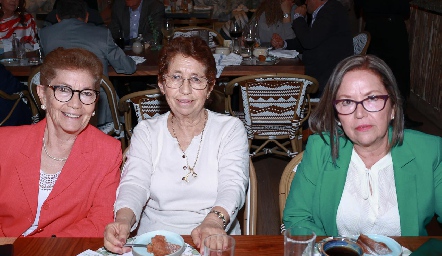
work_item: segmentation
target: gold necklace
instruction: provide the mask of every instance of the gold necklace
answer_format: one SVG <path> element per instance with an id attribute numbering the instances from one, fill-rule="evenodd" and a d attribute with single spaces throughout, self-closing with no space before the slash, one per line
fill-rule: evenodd
<path id="1" fill-rule="evenodd" d="M 61 158 L 57 158 L 49 154 L 46 148 L 45 140 L 43 136 L 43 149 L 46 155 L 50 158 L 54 160 L 59 162 L 63 162 L 67 160 L 68 158 L 69 157 Z"/>
<path id="2" fill-rule="evenodd" d="M 183 170 L 189 169 L 189 171 L 183 178 L 182 176 L 182 181 L 189 182 L 188 178 L 191 174 L 195 179 L 197 177 L 197 173 L 194 170 L 198 160 L 201 146 L 203 138 L 205 127 L 207 122 L 208 116 L 207 112 L 205 112 L 205 120 L 203 129 L 201 133 L 201 136 L 197 153 L 195 162 L 194 163 L 192 167 L 191 168 L 188 162 L 188 158 L 186 154 L 183 150 L 178 138 L 176 135 L 174 127 L 174 116 L 172 112 L 171 123 L 171 125 L 174 138 L 176 138 L 179 147 L 183 154 L 182 158 L 186 158 L 186 162 L 187 166 L 183 166 Z"/>

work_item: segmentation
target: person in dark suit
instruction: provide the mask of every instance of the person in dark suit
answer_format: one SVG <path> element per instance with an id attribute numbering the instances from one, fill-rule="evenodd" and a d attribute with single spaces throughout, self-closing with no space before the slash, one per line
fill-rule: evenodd
<path id="1" fill-rule="evenodd" d="M 131 74 L 136 71 L 136 64 L 130 57 L 125 54 L 123 50 L 116 45 L 109 30 L 104 27 L 87 24 L 88 16 L 86 3 L 81 0 L 59 0 L 57 7 L 57 18 L 59 23 L 41 29 L 40 34 L 41 46 L 45 54 L 50 52 L 59 47 L 70 48 L 82 48 L 91 51 L 99 58 L 103 65 L 103 74 L 107 76 L 110 63 L 117 73 Z M 98 108 L 98 125 L 102 125 L 113 121 L 104 91 L 101 90 Z"/>
<path id="2" fill-rule="evenodd" d="M 8 94 L 18 93 L 28 88 L 16 78 L 0 63 L 0 90 Z M 28 105 L 22 101 L 19 101 L 18 105 L 14 111 L 11 116 L 2 126 L 14 126 L 18 125 L 31 124 L 32 120 L 31 118 L 32 114 Z M 6 99 L 0 98 L 0 123 L 6 117 L 11 110 L 13 106 L 14 102 Z"/>
<path id="3" fill-rule="evenodd" d="M 356 0 L 355 3 L 357 10 L 361 10 L 365 20 L 365 30 L 369 32 L 371 36 L 370 44 L 368 49 L 368 53 L 378 56 L 386 62 L 392 70 L 396 78 L 404 104 L 403 108 L 406 112 L 406 103 L 410 95 L 410 66 L 409 47 L 408 34 L 405 22 L 410 16 L 410 6 L 408 0 Z M 409 119 L 407 115 L 405 117 L 405 123 L 407 127 L 415 127 L 423 124 L 422 123 Z"/>
<path id="4" fill-rule="evenodd" d="M 296 35 L 295 39 L 286 40 L 286 49 L 294 49 L 302 53 L 302 59 L 305 65 L 305 73 L 316 78 L 319 83 L 319 89 L 315 96 L 320 96 L 334 67 L 342 60 L 347 57 L 353 55 L 353 48 L 352 37 L 349 20 L 347 12 L 341 3 L 336 0 L 307 0 L 306 5 L 298 6 L 295 10 L 294 20 L 292 26 Z M 279 39 L 279 45 L 273 37 L 272 44 L 274 48 L 282 48 L 284 41 Z M 312 15 L 312 20 L 310 26 L 305 19 L 307 12 Z"/>
<path id="5" fill-rule="evenodd" d="M 163 20 L 165 13 L 165 9 L 163 3 L 158 0 L 115 0 L 112 7 L 111 21 L 109 28 L 111 31 L 114 38 L 119 38 L 123 32 L 125 40 L 136 38 L 140 34 L 142 34 L 145 41 L 151 41 L 154 37 L 154 31 L 158 36 L 157 40 L 161 40 L 161 29 Z M 133 26 L 130 25 L 131 19 L 135 21 Z"/>

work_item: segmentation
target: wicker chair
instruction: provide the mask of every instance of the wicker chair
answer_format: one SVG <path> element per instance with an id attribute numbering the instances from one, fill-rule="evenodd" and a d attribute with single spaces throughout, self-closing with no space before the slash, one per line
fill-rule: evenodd
<path id="1" fill-rule="evenodd" d="M 17 93 L 9 94 L 1 90 L 0 91 L 0 98 L 14 102 L 14 104 L 11 109 L 3 120 L 0 120 L 0 126 L 2 126 L 11 116 L 17 107 L 20 102 L 20 101 L 24 101 L 27 105 L 28 104 L 31 110 L 32 116 L 32 122 L 36 124 L 39 120 L 39 115 L 38 110 L 29 93 L 26 89 Z"/>
<path id="2" fill-rule="evenodd" d="M 243 121 L 247 131 L 251 153 L 252 157 L 258 156 L 270 153 L 286 156 L 293 157 L 302 150 L 302 124 L 309 117 L 310 111 L 310 99 L 309 94 L 315 92 L 318 86 L 317 80 L 309 76 L 296 74 L 268 74 L 248 76 L 237 78 L 228 83 L 225 90 L 226 96 L 226 112 L 234 116 L 238 116 Z M 232 110 L 231 103 L 231 97 L 234 86 L 239 86 L 241 93 L 243 104 L 244 112 L 236 112 Z M 259 145 L 254 145 L 254 141 L 264 141 Z"/>
<path id="3" fill-rule="evenodd" d="M 136 92 L 126 95 L 120 99 L 118 107 L 121 112 L 124 113 L 125 126 L 125 130 L 128 140 L 130 140 L 135 124 L 143 120 L 148 119 L 166 112 L 170 109 L 164 97 L 161 93 L 159 89 L 151 89 L 148 90 Z M 132 119 L 132 110 L 135 114 L 137 119 L 135 123 Z"/>
<path id="4" fill-rule="evenodd" d="M 279 197 L 280 219 L 282 224 L 283 209 L 284 210 L 286 202 L 287 197 L 289 193 L 292 181 L 296 173 L 296 169 L 298 164 L 301 162 L 303 155 L 303 151 L 302 151 L 288 163 L 284 169 L 283 173 L 282 173 L 279 185 Z"/>
<path id="5" fill-rule="evenodd" d="M 355 36 L 353 38 L 354 54 L 356 55 L 360 54 L 361 55 L 365 55 L 369 46 L 371 38 L 370 33 L 366 31 L 363 31 L 361 32 Z"/>

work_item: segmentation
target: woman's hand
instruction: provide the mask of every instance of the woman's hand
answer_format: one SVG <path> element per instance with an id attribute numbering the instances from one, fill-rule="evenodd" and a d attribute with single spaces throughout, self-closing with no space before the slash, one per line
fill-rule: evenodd
<path id="1" fill-rule="evenodd" d="M 130 233 L 130 226 L 128 222 L 117 221 L 107 225 L 105 229 L 104 236 L 104 247 L 108 250 L 114 253 L 122 254 L 131 251 L 131 247 L 123 247 Z"/>
<path id="2" fill-rule="evenodd" d="M 126 241 L 130 234 L 130 228 L 134 225 L 135 221 L 135 214 L 128 208 L 123 208 L 118 211 L 116 215 L 115 222 L 108 224 L 105 229 L 104 236 L 104 245 L 106 249 L 110 251 L 115 253 L 122 254 L 131 251 L 131 247 L 123 247 Z"/>
<path id="3" fill-rule="evenodd" d="M 275 49 L 279 49 L 283 47 L 284 47 L 284 41 L 280 35 L 276 33 L 273 33 L 271 41 L 272 48 L 273 46 Z"/>
<path id="4" fill-rule="evenodd" d="M 191 235 L 191 236 L 196 247 L 200 249 L 200 253 L 202 254 L 204 249 L 203 242 L 206 237 L 211 235 L 218 234 L 226 234 L 225 230 L 224 232 L 222 221 L 217 217 L 213 214 L 209 214 L 199 226 L 192 230 Z"/>

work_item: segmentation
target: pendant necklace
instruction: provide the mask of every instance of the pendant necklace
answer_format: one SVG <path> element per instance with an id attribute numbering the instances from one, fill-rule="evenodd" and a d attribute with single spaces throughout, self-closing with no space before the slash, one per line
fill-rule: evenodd
<path id="1" fill-rule="evenodd" d="M 43 136 L 43 149 L 46 155 L 50 158 L 56 161 L 63 162 L 67 160 L 68 158 L 69 157 L 61 158 L 57 158 L 49 154 L 46 148 L 45 140 Z"/>
<path id="2" fill-rule="evenodd" d="M 183 181 L 188 182 L 190 181 L 188 179 L 190 175 L 194 177 L 195 178 L 197 177 L 197 173 L 194 170 L 198 160 L 201 146 L 203 138 L 205 127 L 208 119 L 208 115 L 206 111 L 205 114 L 205 120 L 203 129 L 201 133 L 201 136 L 196 157 L 196 159 L 192 167 L 191 168 L 188 162 L 188 158 L 186 154 L 183 150 L 178 138 L 176 135 L 174 127 L 174 116 L 172 112 L 171 123 L 171 124 L 173 135 L 176 139 L 178 143 L 178 145 L 183 154 L 181 158 L 186 158 L 186 162 L 187 166 L 183 166 L 183 170 L 189 169 L 188 173 L 183 177 L 182 178 Z"/>

